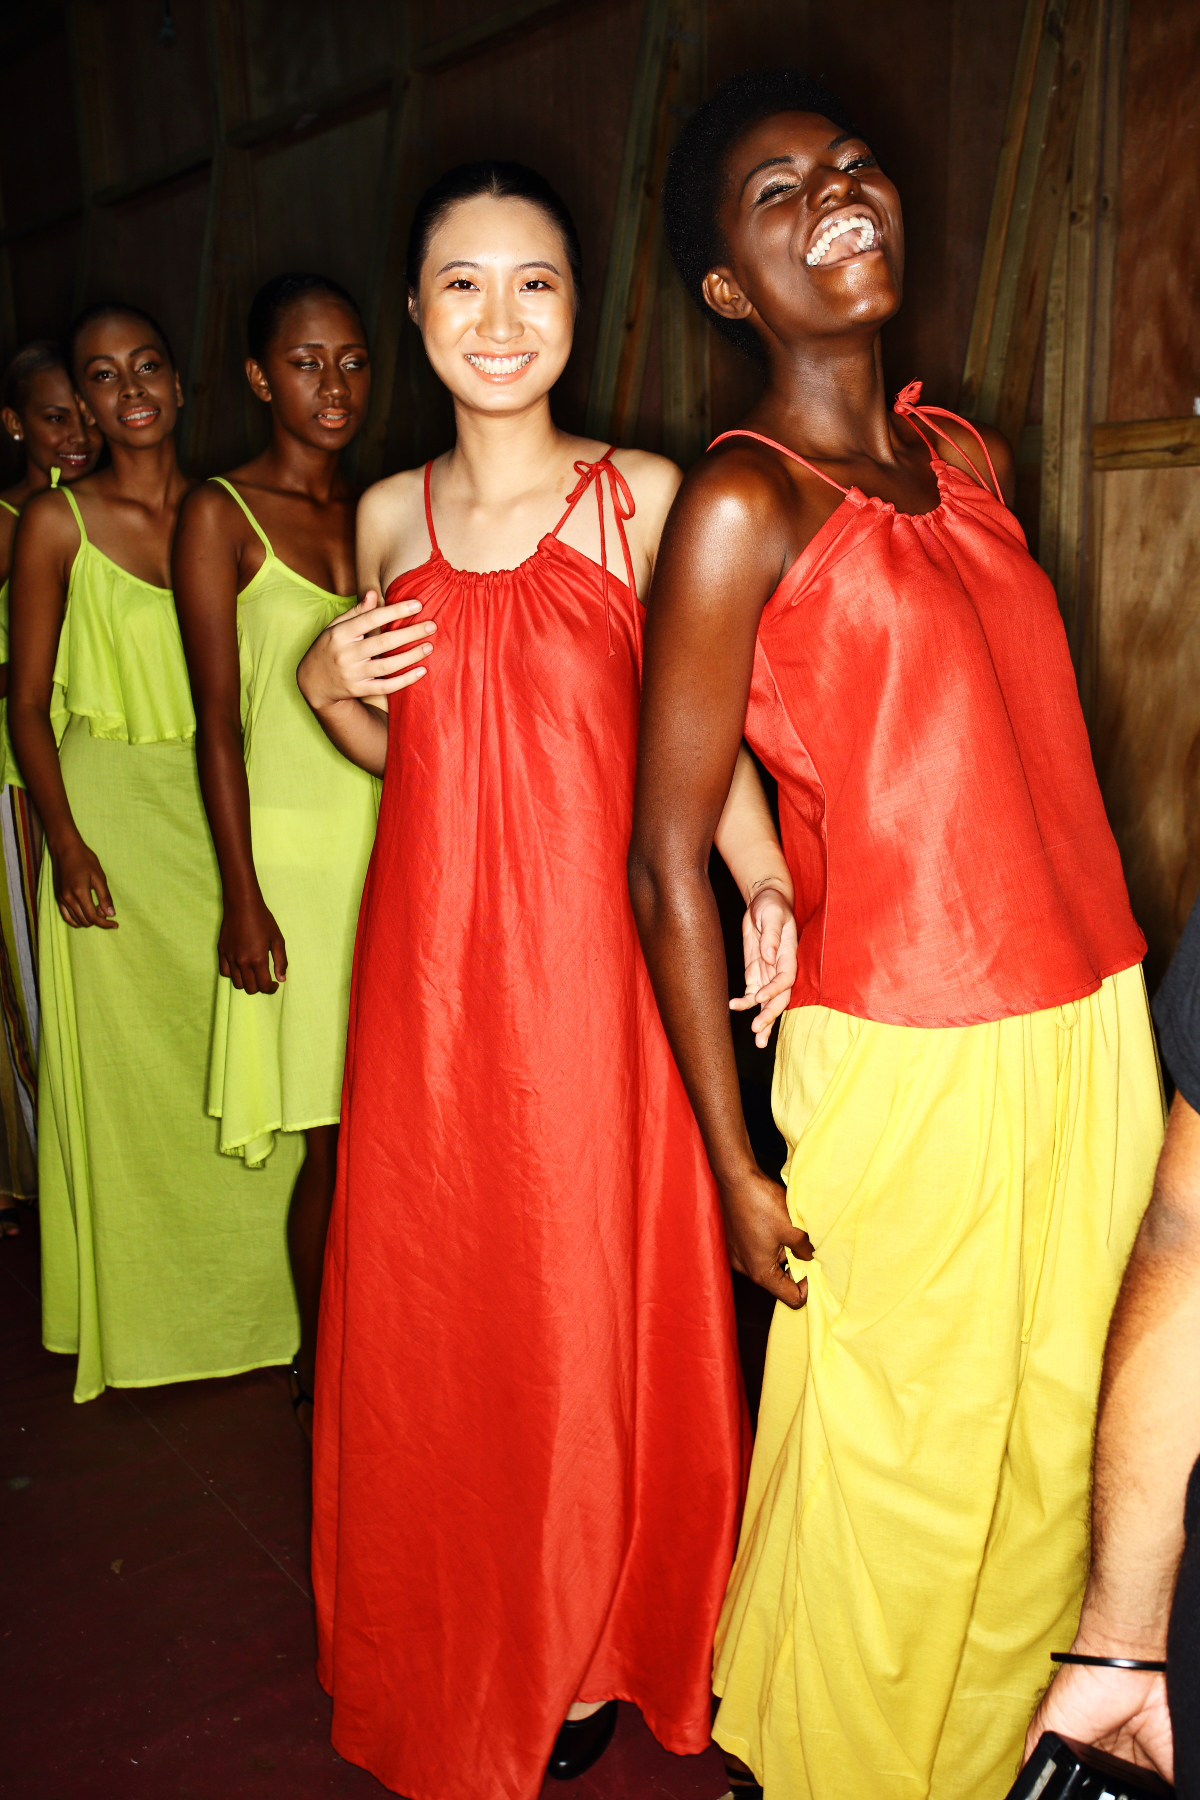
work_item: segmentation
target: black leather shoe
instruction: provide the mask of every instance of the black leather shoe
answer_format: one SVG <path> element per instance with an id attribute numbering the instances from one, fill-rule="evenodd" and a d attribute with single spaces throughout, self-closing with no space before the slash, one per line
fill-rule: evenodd
<path id="1" fill-rule="evenodd" d="M 609 1745 L 615 1730 L 618 1709 L 616 1700 L 610 1700 L 600 1707 L 597 1712 L 581 1720 L 565 1721 L 558 1734 L 547 1770 L 549 1777 L 559 1780 L 571 1780 L 585 1772 L 597 1762 Z"/>

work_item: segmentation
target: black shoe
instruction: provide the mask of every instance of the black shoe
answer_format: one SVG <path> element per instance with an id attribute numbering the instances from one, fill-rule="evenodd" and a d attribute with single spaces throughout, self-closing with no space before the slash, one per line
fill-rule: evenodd
<path id="1" fill-rule="evenodd" d="M 547 1770 L 549 1777 L 559 1780 L 571 1780 L 585 1772 L 597 1762 L 611 1742 L 616 1726 L 618 1709 L 616 1700 L 610 1700 L 602 1705 L 595 1713 L 581 1720 L 564 1722 L 558 1734 Z"/>

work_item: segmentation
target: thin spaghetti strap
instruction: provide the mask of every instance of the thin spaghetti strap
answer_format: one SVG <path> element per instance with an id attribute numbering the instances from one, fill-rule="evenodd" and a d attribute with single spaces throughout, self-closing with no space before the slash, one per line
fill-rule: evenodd
<path id="1" fill-rule="evenodd" d="M 989 484 L 973 460 L 956 442 L 937 426 L 934 416 L 949 419 L 969 430 L 976 439 L 983 452 L 991 482 L 990 490 L 1002 505 L 1007 506 L 986 443 L 972 422 L 946 409 L 934 406 L 917 407 L 923 387 L 921 381 L 914 381 L 901 390 L 894 404 L 894 410 L 899 416 L 909 418 L 934 455 L 938 454 L 916 420 L 921 419 L 937 437 L 952 447 L 968 464 L 981 486 L 988 490 Z"/>
<path id="2" fill-rule="evenodd" d="M 76 500 L 68 485 L 57 489 L 64 495 L 75 518 L 80 534 L 81 548 L 87 546 L 89 541 L 80 510 Z"/>
<path id="3" fill-rule="evenodd" d="M 221 486 L 234 498 L 263 544 L 268 557 L 274 558 L 274 551 L 269 539 L 248 504 L 232 483 L 223 477 L 216 476 L 208 479 Z"/>
<path id="4" fill-rule="evenodd" d="M 434 527 L 431 505 L 431 480 L 432 458 L 425 464 L 423 489 L 425 514 L 432 555 L 441 557 Z"/>
<path id="5" fill-rule="evenodd" d="M 622 549 L 629 591 L 636 602 L 638 598 L 634 571 L 624 523 L 635 514 L 635 504 L 627 482 L 611 460 L 615 446 L 609 446 L 602 457 L 591 463 L 581 459 L 573 464 L 579 480 L 567 499 L 566 509 L 551 534 L 555 538 L 585 492 L 594 483 L 596 493 L 608 650 L 609 655 L 613 655 L 612 629 L 604 506 L 604 488 L 607 480 Z"/>
<path id="6" fill-rule="evenodd" d="M 20 517 L 19 510 L 6 501 L 0 499 L 0 505 L 13 514 L 14 517 Z"/>
<path id="7" fill-rule="evenodd" d="M 777 450 L 791 459 L 796 461 L 843 494 L 847 494 L 850 490 L 826 474 L 812 463 L 785 445 L 759 433 L 742 428 L 734 428 L 719 435 L 708 446 L 709 451 L 721 442 L 733 437 L 748 437 Z"/>
<path id="8" fill-rule="evenodd" d="M 611 464 L 611 459 L 615 446 L 610 446 L 594 464 L 581 460 L 574 463 L 574 470 L 580 478 L 568 496 L 565 510 L 550 535 L 556 537 L 590 484 L 594 472 L 599 472 L 602 464 Z"/>

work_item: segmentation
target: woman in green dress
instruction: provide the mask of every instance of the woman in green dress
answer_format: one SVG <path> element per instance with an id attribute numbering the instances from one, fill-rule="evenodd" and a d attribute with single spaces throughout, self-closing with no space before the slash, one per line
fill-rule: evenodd
<path id="1" fill-rule="evenodd" d="M 320 631 L 355 602 L 355 492 L 340 470 L 340 454 L 364 422 L 371 375 L 363 327 L 355 304 L 340 286 L 316 274 L 279 275 L 261 290 L 249 311 L 246 373 L 254 392 L 270 409 L 272 439 L 261 455 L 193 491 L 182 508 L 173 561 L 176 598 L 196 709 L 200 780 L 222 878 L 223 905 L 208 1107 L 221 1120 L 221 1148 L 255 1166 L 278 1157 L 276 1133 L 307 1147 L 288 1213 L 288 1243 L 301 1323 L 300 1348 L 292 1369 L 293 1404 L 308 1433 L 325 1235 L 332 1201 L 354 933 L 377 816 L 376 782 L 334 750 L 296 688 L 296 665 Z"/>
<path id="2" fill-rule="evenodd" d="M 62 347 L 49 340 L 34 340 L 17 351 L 6 370 L 0 395 L 0 418 L 6 435 L 23 453 L 24 469 L 19 480 L 0 494 L 0 858 L 0 999 L 4 1036 L 0 1063 L 0 1236 L 18 1235 L 17 1200 L 32 1202 L 36 1194 L 36 1078 L 38 1015 L 36 968 L 36 885 L 41 833 L 12 756 L 4 714 L 8 672 L 8 588 L 17 520 L 27 499 L 62 480 L 69 482 L 91 471 L 104 442 L 83 414 L 66 367 Z"/>
<path id="3" fill-rule="evenodd" d="M 47 838 L 39 891 L 39 965 L 43 1013 L 39 1073 L 39 1182 L 42 1223 L 43 1340 L 49 1349 L 78 1355 L 75 1398 L 83 1402 L 111 1385 L 133 1388 L 289 1362 L 299 1333 L 285 1250 L 284 1216 L 296 1166 L 285 1154 L 257 1175 L 221 1153 L 206 1103 L 213 959 L 221 916 L 219 879 L 197 781 L 193 711 L 169 576 L 170 546 L 187 482 L 178 467 L 172 436 L 182 391 L 160 327 L 139 309 L 105 303 L 82 314 L 69 335 L 68 354 L 77 393 L 111 449 L 111 464 L 75 485 L 33 497 L 18 528 L 12 583 L 9 719 L 14 747 Z"/>

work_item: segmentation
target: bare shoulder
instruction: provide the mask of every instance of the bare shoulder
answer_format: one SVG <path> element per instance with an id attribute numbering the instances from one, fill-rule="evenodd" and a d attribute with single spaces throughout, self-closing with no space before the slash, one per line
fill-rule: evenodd
<path id="1" fill-rule="evenodd" d="M 398 472 L 373 483 L 362 494 L 358 503 L 357 517 L 360 529 L 377 530 L 404 519 L 418 510 L 423 517 L 424 467 Z"/>
<path id="2" fill-rule="evenodd" d="M 20 542 L 53 552 L 60 549 L 73 551 L 80 541 L 80 534 L 73 510 L 62 489 L 48 488 L 30 497 L 22 511 L 19 536 Z"/>
<path id="3" fill-rule="evenodd" d="M 627 482 L 637 505 L 645 504 L 650 510 L 660 510 L 664 516 L 683 480 L 683 473 L 674 462 L 662 455 L 636 449 L 615 449 L 611 460 Z"/>
<path id="4" fill-rule="evenodd" d="M 388 585 L 396 576 L 421 563 L 429 555 L 429 539 L 424 510 L 424 467 L 398 472 L 372 484 L 359 498 L 356 515 L 357 562 L 360 591 Z"/>
<path id="5" fill-rule="evenodd" d="M 941 447 L 947 462 L 987 481 L 987 467 L 980 468 L 979 438 L 984 442 L 1006 502 L 1011 505 L 1015 490 L 1015 460 L 1008 440 L 995 426 L 978 424 L 973 429 L 964 421 L 954 418 L 942 418 L 939 423 L 952 443 Z"/>
<path id="6" fill-rule="evenodd" d="M 750 439 L 736 438 L 701 458 L 685 476 L 676 510 L 695 518 L 704 515 L 726 529 L 758 532 L 795 512 L 797 483 L 795 474 L 779 453 Z"/>
<path id="7" fill-rule="evenodd" d="M 231 534 L 240 529 L 238 521 L 245 525 L 245 515 L 233 496 L 217 479 L 198 481 L 186 490 L 180 504 L 180 522 L 199 527 L 208 532 L 225 530 Z"/>

